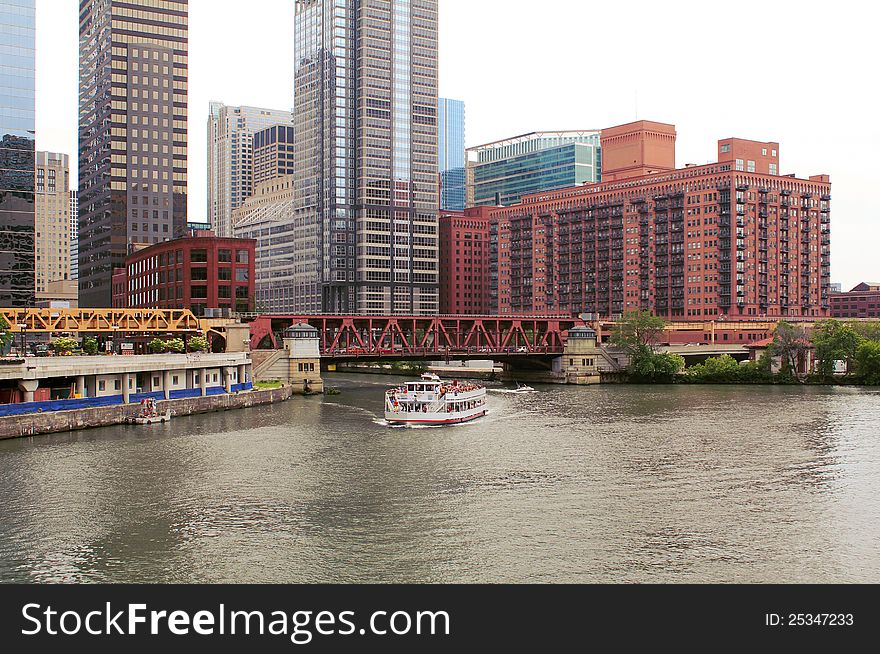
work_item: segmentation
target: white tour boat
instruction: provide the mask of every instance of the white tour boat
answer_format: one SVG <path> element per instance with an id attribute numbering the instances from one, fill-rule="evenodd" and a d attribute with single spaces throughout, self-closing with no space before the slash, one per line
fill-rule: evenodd
<path id="1" fill-rule="evenodd" d="M 419 381 L 409 382 L 403 386 L 387 391 L 385 399 L 385 418 L 390 424 L 403 425 L 443 425 L 465 423 L 487 414 L 486 389 L 481 385 L 469 382 L 453 381 L 443 381 L 435 374 L 425 373 Z"/>

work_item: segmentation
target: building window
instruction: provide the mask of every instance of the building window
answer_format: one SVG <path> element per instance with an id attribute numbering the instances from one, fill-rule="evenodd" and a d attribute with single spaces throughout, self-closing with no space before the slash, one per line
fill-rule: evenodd
<path id="1" fill-rule="evenodd" d="M 238 250 L 236 253 L 236 259 L 237 263 L 242 264 L 249 264 L 249 250 Z"/>
<path id="2" fill-rule="evenodd" d="M 201 249 L 195 249 L 190 252 L 190 261 L 193 263 L 207 263 L 207 250 Z"/>
<path id="3" fill-rule="evenodd" d="M 735 165 L 737 171 L 744 171 L 744 160 L 740 159 L 736 159 Z"/>
<path id="4" fill-rule="evenodd" d="M 731 148 L 730 144 L 723 144 L 720 149 L 721 153 L 729 153 L 731 149 Z"/>

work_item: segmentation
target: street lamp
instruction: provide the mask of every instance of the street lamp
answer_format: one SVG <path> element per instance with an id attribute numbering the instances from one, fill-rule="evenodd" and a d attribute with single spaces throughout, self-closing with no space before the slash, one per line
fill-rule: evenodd
<path id="1" fill-rule="evenodd" d="M 21 355 L 26 357 L 26 335 L 27 323 L 18 323 L 17 326 L 19 329 L 22 336 L 21 341 Z"/>

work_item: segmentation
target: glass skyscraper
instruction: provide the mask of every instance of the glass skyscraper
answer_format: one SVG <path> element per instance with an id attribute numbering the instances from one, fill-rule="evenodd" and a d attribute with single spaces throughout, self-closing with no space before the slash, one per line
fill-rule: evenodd
<path id="1" fill-rule="evenodd" d="M 545 132 L 529 134 L 469 149 L 468 154 L 468 206 L 491 206 L 516 204 L 525 195 L 601 181 L 601 144 L 599 131 L 582 131 L 578 132 Z"/>
<path id="2" fill-rule="evenodd" d="M 188 0 L 80 0 L 79 159 L 79 265 L 80 307 L 112 307 L 112 270 L 122 267 L 130 246 L 156 243 L 184 235 L 187 223 Z"/>
<path id="3" fill-rule="evenodd" d="M 437 0 L 297 0 L 295 23 L 295 83 L 294 122 L 296 138 L 294 245 L 292 256 L 294 271 L 292 311 L 373 314 L 434 314 L 438 307 Z"/>
<path id="4" fill-rule="evenodd" d="M 465 106 L 462 101 L 444 98 L 440 98 L 438 104 L 439 163 L 440 179 L 440 209 L 446 211 L 464 211 L 466 204 Z"/>
<path id="5" fill-rule="evenodd" d="M 34 306 L 35 282 L 35 0 L 0 0 L 0 307 L 23 307 Z"/>

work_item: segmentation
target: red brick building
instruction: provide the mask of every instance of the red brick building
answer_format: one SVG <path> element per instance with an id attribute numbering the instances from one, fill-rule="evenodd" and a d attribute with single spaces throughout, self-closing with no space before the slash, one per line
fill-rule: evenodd
<path id="1" fill-rule="evenodd" d="M 851 318 L 880 318 L 880 283 L 861 283 L 849 292 L 841 293 L 834 293 L 830 294 L 831 317 L 840 319 Z"/>
<path id="2" fill-rule="evenodd" d="M 490 280 L 490 230 L 489 207 L 476 207 L 460 212 L 441 212 L 439 221 L 440 257 L 440 313 L 448 315 L 488 315 L 490 308 L 489 296 Z"/>
<path id="3" fill-rule="evenodd" d="M 218 309 L 241 313 L 254 312 L 255 250 L 255 240 L 216 237 L 210 232 L 197 232 L 197 236 L 162 242 L 138 251 L 128 256 L 124 268 L 113 272 L 113 308 L 189 308 L 198 316 L 204 315 L 207 309 Z"/>
<path id="4" fill-rule="evenodd" d="M 726 138 L 718 143 L 718 163 L 673 169 L 675 126 L 644 121 L 603 131 L 603 182 L 528 196 L 518 205 L 491 209 L 492 276 L 497 273 L 497 287 L 490 287 L 490 312 L 502 314 L 591 314 L 602 319 L 640 308 L 669 319 L 682 320 L 796 316 L 823 317 L 828 315 L 830 286 L 830 180 L 825 174 L 803 179 L 779 175 L 779 144 Z"/>

